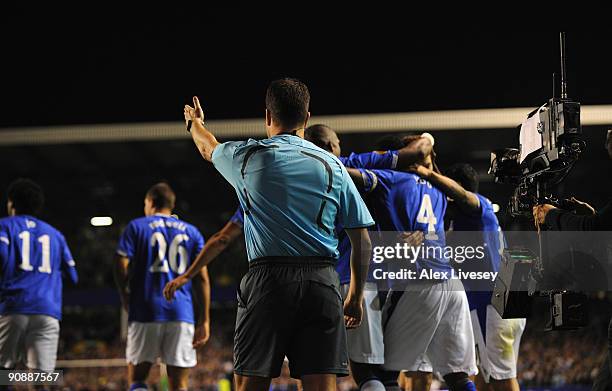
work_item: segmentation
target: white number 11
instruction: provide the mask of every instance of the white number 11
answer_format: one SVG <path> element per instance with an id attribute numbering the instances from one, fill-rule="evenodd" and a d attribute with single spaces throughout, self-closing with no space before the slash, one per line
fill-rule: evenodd
<path id="1" fill-rule="evenodd" d="M 50 260 L 50 236 L 45 234 L 39 237 L 38 241 L 41 245 L 42 250 L 41 255 L 42 260 L 41 264 L 38 268 L 38 272 L 50 274 L 52 272 Z M 30 232 L 24 231 L 18 235 L 22 241 L 21 258 L 21 264 L 18 266 L 23 270 L 28 271 L 32 271 L 33 267 L 30 261 Z"/>

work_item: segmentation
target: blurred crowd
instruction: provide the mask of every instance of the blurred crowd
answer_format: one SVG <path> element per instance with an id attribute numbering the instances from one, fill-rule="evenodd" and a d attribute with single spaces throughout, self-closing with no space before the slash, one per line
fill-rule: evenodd
<path id="1" fill-rule="evenodd" d="M 599 367 L 606 357 L 607 335 L 607 327 L 610 316 L 610 301 L 603 297 L 590 299 L 589 314 L 590 318 L 588 327 L 576 330 L 566 331 L 544 331 L 545 326 L 545 320 L 543 316 L 535 316 L 529 320 L 522 340 L 518 365 L 518 378 L 522 387 L 561 387 L 571 385 L 591 385 L 597 374 Z M 541 306 L 537 309 L 540 314 L 544 313 L 545 307 Z"/>
<path id="2" fill-rule="evenodd" d="M 518 369 L 521 388 L 557 388 L 570 385 L 591 385 L 598 368 L 605 356 L 607 322 L 610 312 L 610 303 L 607 299 L 591 300 L 591 318 L 588 327 L 573 331 L 544 331 L 546 321 L 545 306 L 537 307 L 529 321 L 522 341 Z M 119 317 L 110 313 L 94 316 L 88 313 L 69 313 L 70 322 L 65 322 L 62 331 L 63 339 L 58 358 L 62 360 L 120 359 L 124 357 L 125 344 L 119 336 Z M 212 335 L 207 345 L 199 351 L 198 364 L 191 372 L 191 389 L 211 391 L 231 391 L 232 365 L 232 341 L 234 314 L 233 309 L 215 309 L 213 313 Z M 63 390 L 127 390 L 126 369 L 121 360 L 107 361 L 112 367 L 65 368 Z M 288 367 L 284 366 L 281 377 L 273 381 L 272 391 L 298 391 L 298 383 L 289 377 Z M 149 380 L 151 389 L 164 390 L 164 376 L 158 367 L 153 370 Z M 338 391 L 346 391 L 357 389 L 351 377 L 338 379 Z M 79 326 L 73 319 L 77 316 L 84 321 Z M 101 324 L 100 315 L 107 321 Z"/>

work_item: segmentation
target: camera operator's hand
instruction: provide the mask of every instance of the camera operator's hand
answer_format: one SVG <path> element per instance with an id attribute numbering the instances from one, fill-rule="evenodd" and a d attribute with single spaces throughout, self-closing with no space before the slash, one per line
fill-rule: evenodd
<path id="1" fill-rule="evenodd" d="M 533 216 L 535 221 L 536 227 L 539 231 L 539 226 L 544 224 L 547 213 L 551 210 L 556 208 L 552 205 L 548 204 L 545 204 L 541 205 L 537 205 L 533 207 Z"/>
<path id="2" fill-rule="evenodd" d="M 594 208 L 587 203 L 578 200 L 573 197 L 571 198 L 566 200 L 567 203 L 570 207 L 572 209 L 579 215 L 592 215 L 596 214 L 596 212 Z"/>

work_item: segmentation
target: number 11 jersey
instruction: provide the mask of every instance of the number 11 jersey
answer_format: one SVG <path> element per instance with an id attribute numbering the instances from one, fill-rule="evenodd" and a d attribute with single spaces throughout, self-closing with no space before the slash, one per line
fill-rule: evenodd
<path id="1" fill-rule="evenodd" d="M 0 219 L 0 315 L 15 314 L 48 315 L 61 321 L 62 289 L 62 275 L 70 279 L 73 283 L 77 283 L 77 274 L 73 258 L 63 235 L 56 229 L 43 221 L 28 215 L 19 215 Z"/>

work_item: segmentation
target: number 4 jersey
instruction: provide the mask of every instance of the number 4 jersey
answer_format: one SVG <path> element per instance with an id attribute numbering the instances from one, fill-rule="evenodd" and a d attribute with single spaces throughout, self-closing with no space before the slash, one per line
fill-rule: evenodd
<path id="1" fill-rule="evenodd" d="M 61 321 L 62 289 L 62 275 L 68 277 L 73 283 L 77 283 L 77 274 L 74 261 L 63 235 L 57 230 L 45 222 L 27 215 L 19 215 L 0 219 L 0 315 L 11 314 L 31 314 L 48 315 Z"/>
<path id="2" fill-rule="evenodd" d="M 194 324 L 194 316 L 192 303 L 191 282 L 185 285 L 176 291 L 175 297 L 172 302 L 167 302 L 163 296 L 163 289 L 167 283 L 185 272 L 204 246 L 204 239 L 198 230 L 193 226 L 172 216 L 158 214 L 136 219 L 130 222 L 120 238 L 117 253 L 129 259 L 129 321 L 146 322 L 159 322 L 180 321 Z"/>
<path id="3" fill-rule="evenodd" d="M 407 232 L 420 231 L 425 232 L 424 249 L 431 249 L 421 253 L 426 255 L 418 257 L 416 264 L 418 270 L 427 269 L 432 271 L 451 272 L 451 266 L 443 251 L 433 251 L 437 248 L 443 249 L 446 245 L 444 227 L 444 215 L 446 211 L 447 203 L 446 196 L 427 181 L 414 174 L 410 173 L 388 170 L 370 170 L 360 169 L 366 183 L 366 192 L 372 193 L 368 196 L 369 206 L 380 230 L 384 231 Z"/>

